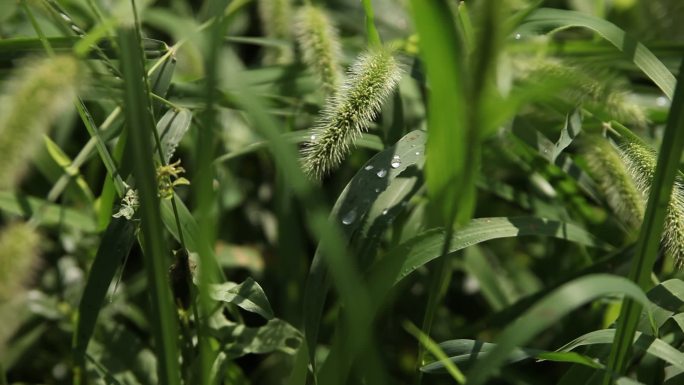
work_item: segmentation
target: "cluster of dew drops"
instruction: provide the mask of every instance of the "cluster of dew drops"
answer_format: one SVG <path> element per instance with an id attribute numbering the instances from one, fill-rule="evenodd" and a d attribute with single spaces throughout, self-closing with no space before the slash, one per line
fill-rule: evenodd
<path id="1" fill-rule="evenodd" d="M 357 217 L 357 213 L 356 208 L 354 208 L 343 216 L 341 220 L 342 224 L 347 225 L 351 225 L 355 221 Z M 399 155 L 394 155 L 390 163 L 390 168 L 396 169 L 401 166 L 401 159 Z M 375 173 L 378 178 L 383 178 L 388 174 L 388 170 L 384 168 L 379 168 Z M 364 171 L 373 171 L 374 166 L 370 164 L 364 167 Z M 382 211 L 382 215 L 386 215 L 389 211 L 387 208 Z M 379 194 L 380 189 L 376 187 L 375 192 Z M 415 155 L 420 155 L 420 151 L 416 151 Z"/>

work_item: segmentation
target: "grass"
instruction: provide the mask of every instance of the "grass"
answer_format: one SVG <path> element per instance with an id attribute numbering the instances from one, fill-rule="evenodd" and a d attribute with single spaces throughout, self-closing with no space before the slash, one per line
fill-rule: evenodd
<path id="1" fill-rule="evenodd" d="M 0 322 L 0 384 L 290 384 L 678 384 L 684 379 L 684 283 L 681 278 L 681 154 L 684 146 L 681 30 L 675 21 L 684 9 L 672 0 L 619 2 L 545 1 L 406 1 L 172 0 L 163 2 L 80 0 L 33 0 L 0 4 Z"/>

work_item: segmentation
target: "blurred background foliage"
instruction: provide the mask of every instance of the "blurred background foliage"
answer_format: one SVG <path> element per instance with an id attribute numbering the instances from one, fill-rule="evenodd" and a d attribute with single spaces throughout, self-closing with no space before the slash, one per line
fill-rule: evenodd
<path id="1" fill-rule="evenodd" d="M 434 319 L 431 337 L 436 341 L 463 338 L 491 341 L 538 295 L 583 272 L 606 271 L 626 275 L 626 259 L 636 235 L 613 212 L 593 181 L 573 175 L 558 159 L 569 161 L 585 174 L 589 172 L 583 150 L 586 135 L 568 143 L 559 154 L 547 153 L 576 119 L 586 132 L 601 132 L 603 122 L 619 120 L 657 149 L 670 108 L 670 100 L 631 62 L 589 30 L 572 28 L 544 36 L 519 31 L 508 37 L 497 64 L 497 88 L 504 93 L 518 85 L 549 81 L 549 92 L 520 107 L 506 127 L 484 140 L 475 218 L 531 216 L 571 223 L 618 251 L 605 262 L 606 250 L 544 235 L 496 239 L 464 249 L 462 257 L 448 260 L 452 275 Z M 303 142 L 326 97 L 301 59 L 291 36 L 276 38 L 265 36 L 268 21 L 260 19 L 257 3 L 246 1 L 231 16 L 219 54 L 215 134 L 218 145 L 214 167 L 215 255 L 227 282 L 258 282 L 254 298 L 266 298 L 272 313 L 268 317 L 226 300 L 226 317 L 216 320 L 215 341 L 225 345 L 222 384 L 285 384 L 291 374 L 303 326 L 304 285 L 317 244 L 307 229 L 305 202 L 293 198 L 290 182 L 268 152 L 250 114 L 241 107 L 241 86 L 263 99 L 266 112 L 276 121 L 284 140 Z M 77 312 L 94 258 L 117 206 L 103 161 L 93 151 L 79 156 L 91 139 L 75 108 L 51 121 L 50 139 L 41 143 L 22 182 L 14 190 L 0 191 L 0 223 L 7 228 L 43 209 L 34 247 L 8 257 L 30 261 L 21 283 L 0 296 L 0 360 L 10 383 L 45 384 L 72 384 L 72 344 Z M 138 243 L 133 244 L 129 257 L 118 262 L 114 283 L 109 287 L 88 351 L 88 377 L 96 383 L 157 384 L 157 378 L 143 260 Z M 192 113 L 192 124 L 175 152 L 191 184 L 174 190 L 193 212 L 196 208 L 191 198 L 198 155 L 196 146 L 203 108 L 207 37 L 193 33 L 209 16 L 205 2 L 178 0 L 138 1 L 148 66 L 180 41 L 186 41 L 174 51 L 175 61 L 165 100 Z M 426 130 L 425 75 L 417 56 L 417 41 L 407 0 L 373 0 L 376 25 L 383 41 L 398 45 L 405 72 L 397 93 L 386 102 L 379 117 L 339 170 L 324 179 L 320 187 L 323 202 L 331 208 L 350 179 L 380 150 L 389 148 L 412 130 Z M 26 58 L 43 52 L 26 6 L 46 37 L 73 36 L 69 23 L 91 33 L 107 23 L 125 1 L 95 0 L 103 19 L 86 0 L 14 1 L 0 1 L 0 78 L 4 83 Z M 542 7 L 574 10 L 609 20 L 649 48 L 674 73 L 684 48 L 684 2 L 677 0 L 546 0 Z M 415 383 L 418 343 L 402 326 L 405 320 L 421 325 L 429 290 L 429 269 L 422 265 L 402 282 L 380 309 L 372 341 L 393 385 Z M 530 348 L 553 350 L 583 334 L 612 325 L 619 312 L 620 297 L 607 297 L 584 306 L 533 339 Z M 340 32 L 345 69 L 366 46 L 363 3 L 356 0 L 330 0 L 323 3 Z M 427 229 L 425 192 L 422 186 L 404 204 L 369 256 L 379 256 Z M 121 103 L 122 80 L 97 62 L 79 92 L 95 122 L 102 123 Z M 503 367 L 503 375 L 492 384 L 546 384 L 559 382 L 569 365 L 529 361 Z M 331 341 L 341 308 L 330 300 L 321 319 L 321 341 Z M 672 258 L 664 256 L 654 268 L 661 281 L 676 275 Z M 51 189 L 66 172 L 70 180 L 55 203 L 45 203 Z M 122 121 L 115 117 L 107 143 L 114 153 Z M 65 25 L 45 8 L 56 2 L 71 19 Z M 295 54 L 283 62 L 273 61 L 268 52 L 285 47 Z M 451 383 L 450 377 L 427 374 L 422 383 Z M 0 279 L 14 271 L 7 261 L 2 263 Z M 56 51 L 70 51 L 73 44 L 69 39 L 62 48 L 55 39 Z M 316 353 L 323 360 L 329 345 L 323 342 Z M 276 330 L 280 333 L 271 340 L 256 336 Z M 136 166 L 122 158 L 119 167 L 125 170 Z M 528 4 L 522 0 L 509 2 L 520 9 Z M 68 168 L 75 158 L 81 162 L 75 171 Z M 169 235 L 170 249 L 180 248 Z M 353 374 L 349 383 L 362 383 Z M 236 323 L 252 330 L 236 330 Z M 352 250 L 362 250 L 352 239 Z M 22 37 L 26 45 L 14 45 Z"/>

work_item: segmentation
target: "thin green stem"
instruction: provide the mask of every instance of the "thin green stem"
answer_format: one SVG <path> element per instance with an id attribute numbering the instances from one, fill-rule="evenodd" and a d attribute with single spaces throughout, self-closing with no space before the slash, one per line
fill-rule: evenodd
<path id="1" fill-rule="evenodd" d="M 369 45 L 374 46 L 381 46 L 382 42 L 379 34 L 376 28 L 374 18 L 374 12 L 372 4 L 372 0 L 362 0 L 364 10 L 365 14 L 365 19 L 366 31 Z"/>

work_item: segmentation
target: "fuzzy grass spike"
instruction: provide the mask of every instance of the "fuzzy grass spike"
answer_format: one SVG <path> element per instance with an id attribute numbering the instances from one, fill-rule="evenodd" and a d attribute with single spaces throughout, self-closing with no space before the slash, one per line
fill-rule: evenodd
<path id="1" fill-rule="evenodd" d="M 635 185 L 617 149 L 607 140 L 599 136 L 590 137 L 585 156 L 591 173 L 597 180 L 600 188 L 612 210 L 633 230 L 638 229 L 642 222 L 645 209 L 642 195 Z"/>
<path id="2" fill-rule="evenodd" d="M 295 28 L 296 37 L 302 52 L 304 61 L 315 73 L 328 94 L 332 94 L 339 86 L 341 70 L 339 64 L 341 53 L 340 42 L 337 30 L 325 12 L 319 7 L 308 5 L 299 10 L 296 17 Z"/>
<path id="3" fill-rule="evenodd" d="M 31 274 L 35 271 L 38 263 L 40 238 L 37 232 L 28 223 L 17 222 L 8 225 L 0 230 L 0 302 L 9 300 L 18 294 L 23 291 L 23 287 L 30 278 Z"/>
<path id="4" fill-rule="evenodd" d="M 12 188 L 27 169 L 27 162 L 43 141 L 42 136 L 48 129 L 53 120 L 71 104 L 75 95 L 75 85 L 78 74 L 78 64 L 75 59 L 65 56 L 60 56 L 53 58 L 36 60 L 23 63 L 8 82 L 0 99 L 0 189 Z"/>
<path id="5" fill-rule="evenodd" d="M 259 0 L 258 5 L 259 13 L 265 36 L 274 39 L 289 41 L 292 35 L 291 25 L 292 23 L 292 7 L 291 0 Z M 291 47 L 286 46 L 266 50 L 264 61 L 268 64 L 284 64 L 292 61 L 293 53 Z"/>
<path id="6" fill-rule="evenodd" d="M 663 240 L 667 250 L 674 258 L 677 267 L 680 269 L 684 266 L 684 182 L 680 176 L 677 176 L 673 188 L 672 195 L 668 204 Z M 638 142 L 631 140 L 625 140 L 621 145 L 621 151 L 622 157 L 638 189 L 642 192 L 644 201 L 648 198 L 650 188 L 654 175 L 657 162 L 657 155 L 655 151 Z"/>
<path id="7" fill-rule="evenodd" d="M 311 140 L 305 146 L 302 152 L 302 161 L 305 172 L 314 179 L 319 180 L 333 169 L 337 168 L 349 151 L 349 147 L 362 133 L 366 131 L 379 112 L 383 103 L 396 87 L 402 75 L 402 69 L 390 49 L 378 48 L 364 52 L 360 55 L 349 71 L 347 78 L 338 92 L 328 99 L 319 119 L 312 130 Z"/>

